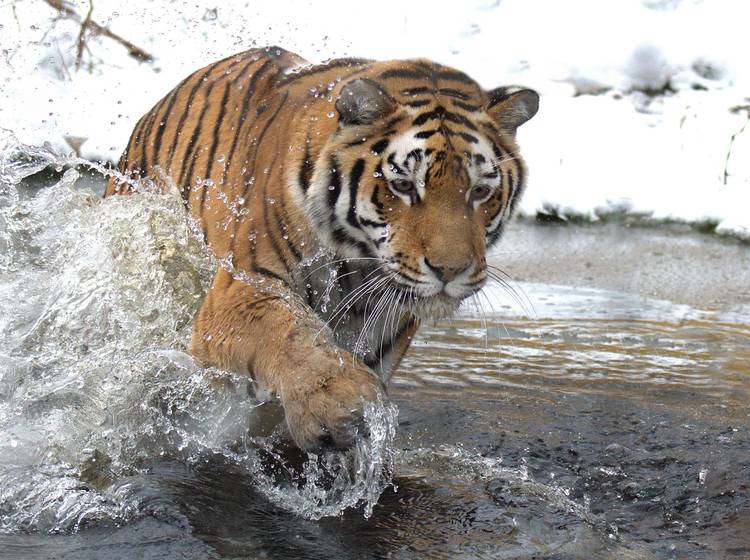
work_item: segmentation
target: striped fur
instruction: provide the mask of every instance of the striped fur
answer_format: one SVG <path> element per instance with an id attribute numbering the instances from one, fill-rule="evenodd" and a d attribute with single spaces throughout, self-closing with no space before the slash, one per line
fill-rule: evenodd
<path id="1" fill-rule="evenodd" d="M 190 75 L 141 118 L 120 161 L 119 170 L 130 179 L 150 178 L 157 188 L 165 188 L 165 175 L 171 178 L 215 254 L 231 265 L 220 269 L 196 319 L 191 350 L 203 364 L 250 373 L 259 390 L 280 396 L 291 434 L 303 449 L 350 445 L 365 401 L 375 399 L 406 351 L 422 319 L 449 315 L 487 280 L 485 252 L 499 237 L 522 191 L 527 171 L 515 141 L 515 129 L 536 113 L 538 98 L 530 89 L 502 88 L 486 92 L 464 73 L 424 60 L 379 62 L 344 58 L 313 67 L 295 54 L 274 47 L 248 51 L 213 64 Z M 111 180 L 105 195 L 130 193 L 140 181 Z"/>

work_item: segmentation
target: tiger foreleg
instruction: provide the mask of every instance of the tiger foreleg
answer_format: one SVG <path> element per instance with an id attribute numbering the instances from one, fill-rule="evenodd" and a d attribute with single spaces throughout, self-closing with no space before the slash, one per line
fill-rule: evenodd
<path id="1" fill-rule="evenodd" d="M 346 448 L 351 446 L 358 432 L 362 430 L 365 403 L 375 401 L 384 389 L 376 374 L 350 353 L 334 344 L 327 329 L 311 308 L 295 296 L 276 289 L 268 289 L 268 278 L 258 278 L 258 283 L 236 280 L 226 271 L 221 269 L 196 318 L 190 352 L 204 365 L 250 374 L 259 390 L 281 399 L 289 432 L 302 450 L 313 451 L 325 448 Z"/>

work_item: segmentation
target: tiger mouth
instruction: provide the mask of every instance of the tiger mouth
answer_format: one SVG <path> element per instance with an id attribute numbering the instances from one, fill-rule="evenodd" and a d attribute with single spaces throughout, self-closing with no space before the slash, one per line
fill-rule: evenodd
<path id="1" fill-rule="evenodd" d="M 429 295 L 420 294 L 410 286 L 404 285 L 395 280 L 391 284 L 398 290 L 401 298 L 410 308 L 415 315 L 426 320 L 437 320 L 454 316 L 463 302 L 467 299 L 476 294 L 484 285 L 484 281 L 480 282 L 477 286 L 459 296 L 452 296 L 445 291 L 445 286 L 437 293 Z"/>
<path id="2" fill-rule="evenodd" d="M 486 283 L 486 277 L 484 276 L 477 280 L 460 285 L 464 293 L 459 296 L 452 296 L 447 292 L 448 284 L 444 284 L 440 290 L 432 294 L 427 295 L 420 293 L 420 286 L 430 285 L 429 283 L 421 281 L 416 282 L 409 278 L 409 283 L 404 282 L 399 279 L 401 273 L 396 271 L 390 284 L 397 289 L 409 299 L 417 301 L 425 301 L 439 299 L 462 301 L 467 298 L 475 294 L 483 288 Z"/>

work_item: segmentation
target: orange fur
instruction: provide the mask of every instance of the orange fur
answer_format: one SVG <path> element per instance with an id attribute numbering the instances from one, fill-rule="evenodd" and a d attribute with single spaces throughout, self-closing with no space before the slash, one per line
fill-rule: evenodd
<path id="1" fill-rule="evenodd" d="M 409 346 L 422 318 L 448 314 L 486 282 L 486 248 L 496 241 L 523 188 L 526 172 L 515 141 L 515 129 L 536 112 L 537 95 L 529 90 L 506 88 L 486 92 L 463 73 L 425 60 L 378 62 L 347 58 L 309 67 L 299 56 L 274 47 L 252 50 L 220 61 L 190 75 L 138 122 L 118 169 L 132 179 L 151 178 L 159 189 L 163 174 L 172 178 L 214 253 L 232 265 L 219 270 L 195 320 L 191 351 L 201 363 L 250 374 L 259 388 L 281 397 L 291 434 L 303 449 L 350 446 L 360 425 L 364 403 L 374 400 Z M 132 193 L 134 183 L 111 179 L 105 195 Z"/>

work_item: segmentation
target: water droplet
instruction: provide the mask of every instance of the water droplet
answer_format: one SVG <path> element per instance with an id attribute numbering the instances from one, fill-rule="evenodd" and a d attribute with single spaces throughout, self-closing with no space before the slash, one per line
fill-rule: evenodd
<path id="1" fill-rule="evenodd" d="M 327 117 L 329 118 L 333 118 L 335 115 L 336 114 L 332 111 L 331 111 L 327 113 Z"/>
<path id="2" fill-rule="evenodd" d="M 217 160 L 221 163 L 225 161 L 225 156 L 226 155 L 222 154 L 218 156 Z"/>

